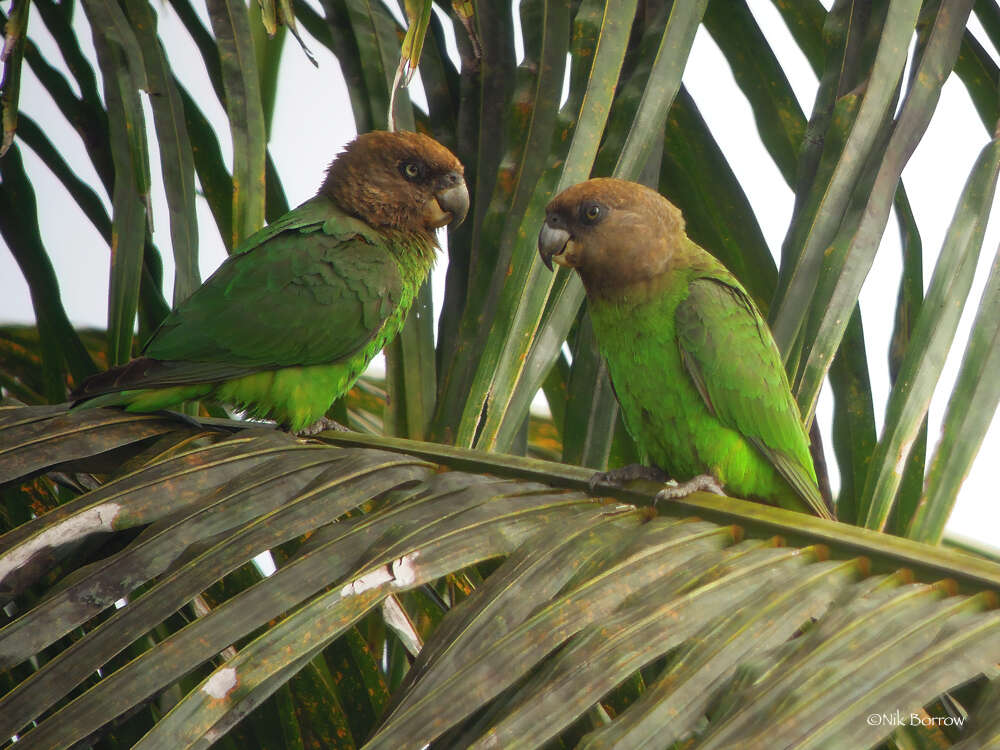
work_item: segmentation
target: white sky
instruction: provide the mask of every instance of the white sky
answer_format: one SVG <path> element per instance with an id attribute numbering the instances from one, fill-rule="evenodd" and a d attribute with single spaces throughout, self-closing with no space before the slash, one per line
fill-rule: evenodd
<path id="1" fill-rule="evenodd" d="M 355 133 L 345 87 L 335 57 L 302 30 L 321 65 L 318 70 L 307 61 L 291 36 L 286 41 L 270 148 L 292 207 L 313 195 L 330 160 Z M 683 78 L 746 192 L 776 258 L 792 212 L 793 196 L 758 138 L 752 114 L 717 46 L 705 30 L 700 28 Z M 946 84 L 934 118 L 904 172 L 904 181 L 922 235 L 926 286 L 959 195 L 977 155 L 988 139 L 962 83 L 953 77 Z M 76 326 L 105 327 L 109 253 L 102 240 L 59 184 L 26 147 L 21 152 L 37 193 L 43 238 L 55 264 L 67 313 Z M 900 252 L 896 219 L 892 216 L 861 298 L 877 419 L 881 424 L 889 389 L 887 354 L 900 269 Z M 1000 453 L 1000 421 L 995 418 L 949 523 L 948 530 L 1000 548 L 1000 507 L 992 462 Z M 200 65 L 200 55 L 168 5 L 159 5 L 161 36 L 167 40 L 175 70 L 216 128 L 227 165 L 232 163 L 224 113 Z M 22 108 L 40 124 L 81 178 L 94 186 L 100 186 L 80 141 L 25 65 L 21 96 Z M 804 112 L 809 114 L 818 82 L 769 0 L 749 0 L 750 6 L 783 67 Z M 1000 241 L 1000 223 L 994 210 L 987 232 L 976 277 L 957 338 L 931 408 L 931 448 L 936 443 L 940 422 L 989 268 Z M 34 322 L 28 288 L 5 245 L 0 253 L 0 323 Z M 156 244 L 165 252 L 165 287 L 169 299 L 173 276 L 167 211 L 159 176 L 155 139 L 150 139 L 154 183 L 153 200 Z M 226 256 L 206 203 L 199 198 L 200 264 L 204 279 Z M 40 19 L 34 17 L 28 30 L 52 64 L 65 68 Z M 830 424 L 831 398 L 825 392 L 817 412 L 822 425 Z M 443 260 L 434 273 L 435 300 L 441 300 L 445 267 Z M 971 28 L 995 59 L 999 57 L 975 22 Z M 825 429 L 825 445 L 833 461 L 830 434 Z M 147 129 L 154 124 L 147 105 Z M 109 209 L 111 201 L 97 188 Z M 177 54 L 180 45 L 186 45 L 185 54 Z"/>

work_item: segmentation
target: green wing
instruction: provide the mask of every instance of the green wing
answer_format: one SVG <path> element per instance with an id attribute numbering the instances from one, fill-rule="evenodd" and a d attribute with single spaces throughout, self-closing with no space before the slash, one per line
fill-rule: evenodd
<path id="1" fill-rule="evenodd" d="M 128 385 L 160 386 L 222 380 L 265 369 L 302 365 L 333 363 L 358 353 L 373 339 L 401 301 L 403 284 L 391 252 L 379 242 L 383 238 L 362 222 L 339 211 L 324 197 L 307 202 L 250 238 L 202 286 L 170 314 L 146 346 L 144 354 L 168 366 L 153 368 L 143 382 Z"/>
<path id="2" fill-rule="evenodd" d="M 382 238 L 376 231 L 359 219 L 344 213 L 328 198 L 321 194 L 305 202 L 247 238 L 233 252 L 237 255 L 252 250 L 278 235 L 293 230 L 308 233 L 322 229 L 326 234 L 342 239 L 358 236 L 368 240 L 371 244 L 377 244 Z"/>
<path id="3" fill-rule="evenodd" d="M 821 517 L 830 517 L 829 512 L 818 489 L 807 438 L 801 423 L 798 408 L 792 397 L 779 354 L 764 320 L 744 291 L 738 287 L 716 278 L 696 278 L 690 283 L 688 296 L 678 306 L 675 317 L 678 341 L 683 363 L 709 408 L 727 426 L 736 430 L 765 455 L 801 498 Z"/>

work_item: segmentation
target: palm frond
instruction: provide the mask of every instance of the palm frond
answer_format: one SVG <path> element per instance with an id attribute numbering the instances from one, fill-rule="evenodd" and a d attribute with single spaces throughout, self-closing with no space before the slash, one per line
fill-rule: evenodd
<path id="1" fill-rule="evenodd" d="M 16 615 L 0 632 L 0 660 L 11 686 L 0 702 L 0 733 L 27 747 L 69 747 L 133 711 L 143 718 L 142 748 L 199 746 L 217 740 L 306 668 L 345 648 L 366 617 L 387 607 L 406 609 L 405 592 L 433 591 L 445 614 L 413 662 L 384 715 L 365 727 L 369 747 L 538 746 L 568 732 L 584 731 L 582 747 L 636 747 L 695 738 L 699 747 L 801 745 L 861 747 L 882 741 L 894 726 L 865 720 L 872 715 L 918 712 L 949 689 L 975 679 L 1000 658 L 999 565 L 959 553 L 733 499 L 702 494 L 650 510 L 651 493 L 633 490 L 598 499 L 581 492 L 590 474 L 582 468 L 392 438 L 332 432 L 329 443 L 297 440 L 278 431 L 218 420 L 162 432 L 170 417 L 126 417 L 111 408 L 68 413 L 60 407 L 17 407 L 0 410 L 3 478 L 15 482 L 43 470 L 97 474 L 101 484 L 0 537 L 4 597 Z M 241 574 L 254 556 L 278 550 L 279 569 L 269 577 Z M 448 582 L 468 572 L 484 577 L 470 596 L 455 597 Z M 186 603 L 222 586 L 227 592 L 193 618 Z M 316 687 L 332 703 L 350 700 L 334 683 Z M 169 693 L 180 698 L 162 718 L 154 702 Z M 374 645 L 384 649 L 398 637 L 384 630 Z M 120 664 L 115 657 L 138 645 L 135 658 Z M 283 698 L 301 716 L 294 690 Z M 591 724 L 595 705 L 608 722 Z"/>

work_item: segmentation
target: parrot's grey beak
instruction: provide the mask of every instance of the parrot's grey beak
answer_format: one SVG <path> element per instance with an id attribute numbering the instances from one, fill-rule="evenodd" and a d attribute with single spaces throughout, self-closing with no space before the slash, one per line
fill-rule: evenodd
<path id="1" fill-rule="evenodd" d="M 542 261 L 549 270 L 553 270 L 552 262 L 553 258 L 561 265 L 567 265 L 559 260 L 571 238 L 569 232 L 564 229 L 552 226 L 547 219 L 543 224 L 538 237 L 538 250 Z"/>
<path id="2" fill-rule="evenodd" d="M 446 224 L 456 227 L 464 220 L 468 212 L 470 204 L 469 192 L 463 176 L 454 171 L 446 176 L 445 181 L 449 186 L 436 193 L 434 201 L 439 208 L 441 215 L 433 225 L 437 228 Z"/>

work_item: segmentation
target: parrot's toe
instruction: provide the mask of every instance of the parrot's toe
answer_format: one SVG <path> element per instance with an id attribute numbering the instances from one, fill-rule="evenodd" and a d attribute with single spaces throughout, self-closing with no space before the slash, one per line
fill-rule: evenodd
<path id="1" fill-rule="evenodd" d="M 666 481 L 670 478 L 657 467 L 638 464 L 631 464 L 624 467 L 604 472 L 596 472 L 588 482 L 589 490 L 593 493 L 598 491 L 600 485 L 621 486 L 631 481 L 642 479 L 661 483 Z"/>
<path id="2" fill-rule="evenodd" d="M 699 491 L 725 496 L 722 486 L 714 476 L 707 474 L 703 474 L 694 477 L 686 482 L 675 484 L 664 488 L 656 494 L 654 501 L 678 499 Z"/>
<path id="3" fill-rule="evenodd" d="M 350 431 L 348 428 L 336 421 L 322 416 L 320 419 L 304 428 L 294 432 L 295 436 L 300 437 L 310 437 L 322 432 L 327 431 L 346 432 Z"/>

